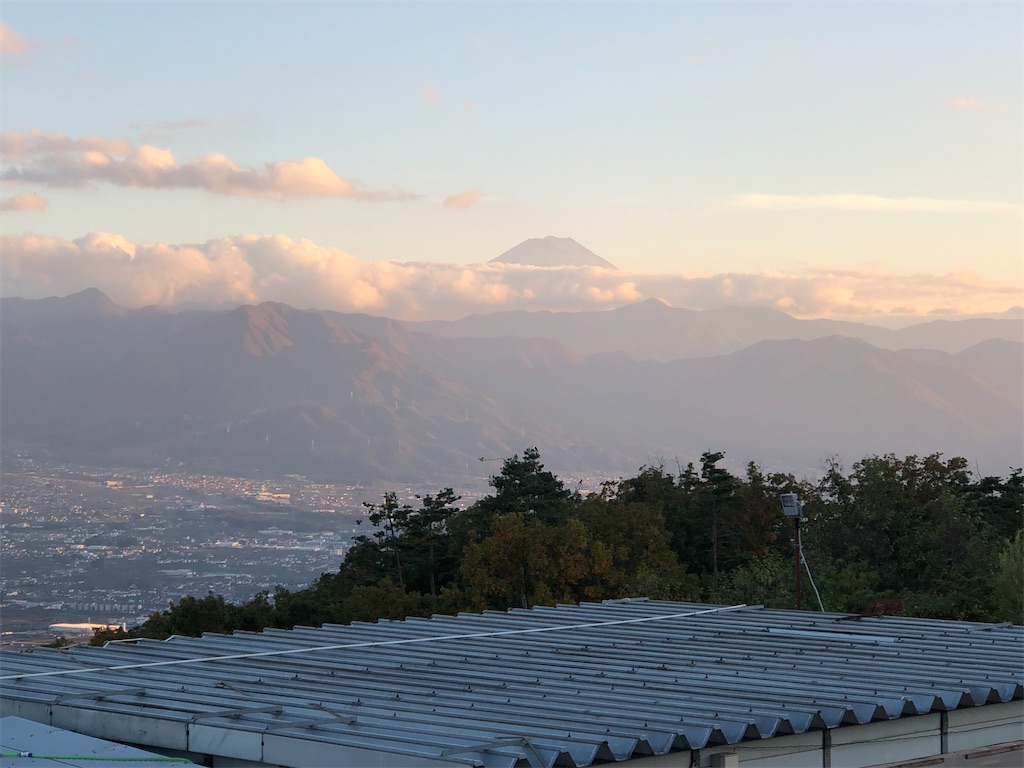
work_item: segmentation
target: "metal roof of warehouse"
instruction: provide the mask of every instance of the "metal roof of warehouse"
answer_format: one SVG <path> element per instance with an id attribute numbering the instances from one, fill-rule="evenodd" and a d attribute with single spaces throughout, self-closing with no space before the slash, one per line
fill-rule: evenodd
<path id="1" fill-rule="evenodd" d="M 634 600 L 324 627 L 110 644 L 105 646 L 0 654 L 0 695 L 3 699 L 45 703 L 72 703 L 78 708 L 242 731 L 271 732 L 315 742 L 470 765 L 576 765 L 655 754 L 1024 698 L 1024 627 L 895 617 L 863 617 L 736 606 Z"/>
<path id="2" fill-rule="evenodd" d="M 0 766 L 7 768 L 153 768 L 155 763 L 174 764 L 179 768 L 185 765 L 193 765 L 189 761 L 178 758 L 170 758 L 124 745 L 102 740 L 16 717 L 0 717 Z"/>

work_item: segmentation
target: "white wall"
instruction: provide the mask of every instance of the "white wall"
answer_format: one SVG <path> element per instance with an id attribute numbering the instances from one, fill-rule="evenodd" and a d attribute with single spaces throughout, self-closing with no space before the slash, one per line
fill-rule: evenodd
<path id="1" fill-rule="evenodd" d="M 717 752 L 734 752 L 738 754 L 741 768 L 752 766 L 759 768 L 822 768 L 822 731 L 812 731 L 807 733 L 776 737 L 769 739 L 701 750 L 700 768 L 711 765 L 711 755 Z"/>
<path id="2" fill-rule="evenodd" d="M 932 756 L 941 754 L 941 714 L 933 713 L 834 729 L 830 731 L 831 746 L 829 753 L 831 768 L 859 768 Z M 955 710 L 948 713 L 947 753 L 1024 739 L 1024 700 Z M 732 751 L 738 755 L 740 768 L 823 768 L 826 764 L 821 730 L 808 733 L 709 748 L 699 751 L 699 768 L 710 768 L 713 754 Z M 637 768 L 691 768 L 691 752 L 681 752 L 633 760 Z"/>
<path id="3" fill-rule="evenodd" d="M 1024 739 L 1024 701 L 1019 700 L 1005 703 L 985 705 L 981 707 L 956 709 L 948 713 L 948 751 L 952 752 L 1000 743 L 1020 740 Z"/>
<path id="4" fill-rule="evenodd" d="M 889 721 L 875 722 L 862 726 L 841 727 L 832 731 L 831 768 L 856 768 L 941 754 L 940 713 L 920 716 L 911 716 Z"/>

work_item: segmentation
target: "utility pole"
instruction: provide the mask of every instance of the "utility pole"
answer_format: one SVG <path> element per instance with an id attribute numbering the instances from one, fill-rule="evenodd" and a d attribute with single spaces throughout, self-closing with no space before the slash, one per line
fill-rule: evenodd
<path id="1" fill-rule="evenodd" d="M 794 562 L 795 584 L 795 604 L 796 610 L 801 610 L 802 604 L 801 573 L 800 566 L 802 557 L 802 553 L 800 535 L 800 526 L 801 518 L 798 516 L 794 518 L 795 534 Z"/>
<path id="2" fill-rule="evenodd" d="M 780 494 L 783 513 L 788 517 L 792 517 L 794 521 L 794 566 L 795 588 L 795 605 L 797 610 L 801 609 L 802 596 L 801 589 L 801 568 L 802 552 L 800 534 L 800 525 L 802 518 L 803 505 L 799 500 L 798 495 L 794 493 Z"/>

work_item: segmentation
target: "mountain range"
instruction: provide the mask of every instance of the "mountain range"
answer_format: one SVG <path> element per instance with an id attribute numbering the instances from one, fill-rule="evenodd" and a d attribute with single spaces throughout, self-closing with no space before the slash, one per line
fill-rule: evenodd
<path id="1" fill-rule="evenodd" d="M 955 353 L 990 338 L 1024 342 L 1024 322 L 1019 318 L 974 318 L 954 321 L 936 320 L 895 330 L 863 323 L 826 319 L 800 320 L 778 310 L 753 307 L 731 307 L 698 311 L 673 307 L 653 298 L 607 311 L 560 312 L 516 310 L 469 316 L 460 320 L 406 323 L 411 328 L 439 336 L 491 338 L 505 336 L 549 338 L 585 355 L 622 351 L 635 358 L 663 361 L 728 354 L 764 340 L 810 340 L 832 335 L 857 338 L 884 349 L 930 348 Z"/>
<path id="2" fill-rule="evenodd" d="M 871 453 L 963 455 L 987 474 L 1002 474 L 1024 463 L 1022 394 L 1024 390 L 1024 324 L 1014 319 L 938 321 L 896 331 L 841 321 L 795 319 L 780 312 L 736 308 L 694 312 L 652 300 L 604 312 L 558 313 L 505 312 L 448 323 L 403 323 L 382 317 L 295 308 L 275 302 L 220 311 L 123 308 L 92 288 L 65 298 L 0 300 L 0 428 L 5 446 L 41 449 L 68 460 L 97 465 L 189 466 L 196 471 L 266 475 L 296 473 L 335 482 L 418 481 L 452 483 L 468 471 L 479 475 L 478 457 L 505 457 L 537 444 L 548 466 L 562 472 L 630 473 L 645 464 L 694 460 L 703 450 L 723 450 L 734 465 L 754 459 L 766 467 L 811 472 L 834 454 L 849 463 Z"/>

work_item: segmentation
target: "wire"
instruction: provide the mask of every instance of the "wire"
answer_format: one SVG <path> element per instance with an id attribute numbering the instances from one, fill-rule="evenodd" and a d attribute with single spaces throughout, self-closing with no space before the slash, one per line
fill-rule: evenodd
<path id="1" fill-rule="evenodd" d="M 825 612 L 821 598 L 812 576 L 803 548 L 801 543 L 800 548 L 800 559 L 804 566 L 818 601 L 821 612 Z"/>
<path id="2" fill-rule="evenodd" d="M 393 640 L 350 643 L 204 657 L 176 659 L 153 662 L 79 668 L 33 673 L 15 674 L 0 676 L 0 680 L 17 680 L 40 677 L 69 675 L 208 662 L 279 656 L 335 650 L 425 643 L 435 641 L 485 638 L 579 629 L 624 625 L 711 614 L 746 608 L 746 603 L 695 611 L 642 617 L 575 624 L 542 626 L 533 628 L 431 636 Z"/>

